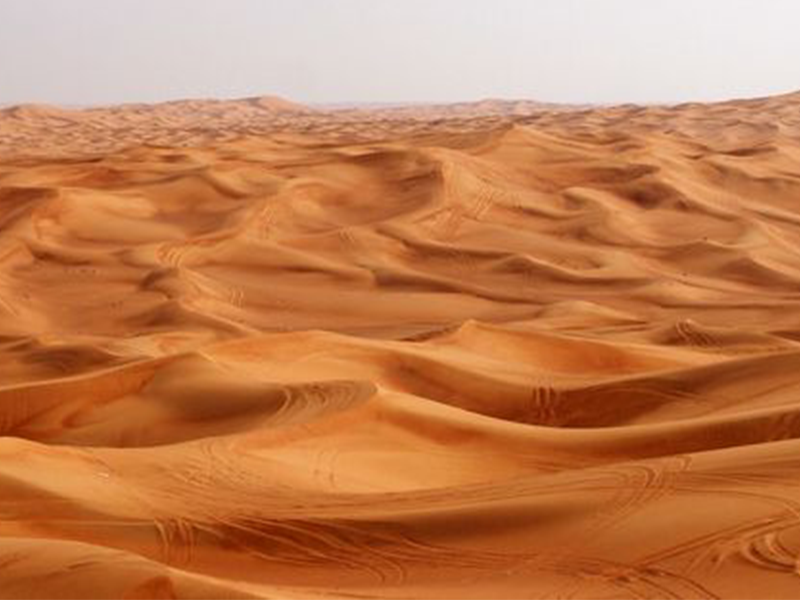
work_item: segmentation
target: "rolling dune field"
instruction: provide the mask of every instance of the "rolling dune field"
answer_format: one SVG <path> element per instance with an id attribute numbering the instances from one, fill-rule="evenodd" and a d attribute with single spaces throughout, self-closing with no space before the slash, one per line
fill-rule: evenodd
<path id="1" fill-rule="evenodd" d="M 750 100 L 671 106 L 573 107 L 491 100 L 476 104 L 325 110 L 269 97 L 69 110 L 31 104 L 2 110 L 0 121 L 0 598 L 530 598 L 799 598 L 800 541 L 800 93 Z"/>

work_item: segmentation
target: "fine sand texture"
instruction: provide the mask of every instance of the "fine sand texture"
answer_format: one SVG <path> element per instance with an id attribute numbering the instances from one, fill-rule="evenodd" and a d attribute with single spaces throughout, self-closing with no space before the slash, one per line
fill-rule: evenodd
<path id="1" fill-rule="evenodd" d="M 290 599 L 619 598 L 800 598 L 800 93 L 770 98 L 672 106 L 558 107 L 528 102 L 487 101 L 449 106 L 319 109 L 269 97 L 69 110 L 29 104 L 0 111 L 0 598 L 286 598 Z"/>

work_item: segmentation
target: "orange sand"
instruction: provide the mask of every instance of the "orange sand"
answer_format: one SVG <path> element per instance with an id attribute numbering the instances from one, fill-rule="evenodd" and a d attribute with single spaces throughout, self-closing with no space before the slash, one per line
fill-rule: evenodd
<path id="1" fill-rule="evenodd" d="M 0 124 L 0 597 L 129 598 L 798 598 L 800 587 L 800 94 L 700 106 L 584 108 L 492 101 L 474 105 L 321 111 L 267 97 L 228 102 L 198 101 L 71 111 L 37 105 L 5 109 Z"/>

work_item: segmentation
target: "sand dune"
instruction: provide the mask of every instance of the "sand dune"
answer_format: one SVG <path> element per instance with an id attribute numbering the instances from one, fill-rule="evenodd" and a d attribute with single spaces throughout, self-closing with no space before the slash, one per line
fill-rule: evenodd
<path id="1" fill-rule="evenodd" d="M 187 598 L 797 598 L 800 525 L 800 94 L 769 98 L 672 106 L 563 107 L 523 102 L 322 110 L 271 97 L 69 110 L 37 105 L 7 108 L 0 121 L 0 597 Z"/>

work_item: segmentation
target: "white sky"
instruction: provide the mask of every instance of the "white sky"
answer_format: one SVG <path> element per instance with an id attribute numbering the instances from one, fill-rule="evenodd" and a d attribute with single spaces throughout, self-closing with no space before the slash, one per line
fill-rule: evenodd
<path id="1" fill-rule="evenodd" d="M 800 0 L 0 0 L 0 104 L 36 102 L 91 104 L 201 97 L 237 97 L 272 93 L 303 102 L 457 101 L 494 97 L 573 102 L 629 102 L 704 100 L 765 95 L 800 89 Z"/>

